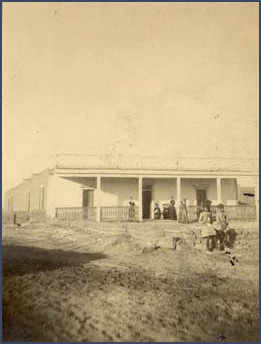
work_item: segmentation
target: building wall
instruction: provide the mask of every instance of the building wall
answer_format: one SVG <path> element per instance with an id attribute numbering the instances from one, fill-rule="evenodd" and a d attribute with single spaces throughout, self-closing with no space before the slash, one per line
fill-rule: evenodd
<path id="1" fill-rule="evenodd" d="M 240 177 L 237 179 L 238 185 L 238 189 L 239 201 L 243 202 L 244 203 L 256 204 L 258 211 L 259 205 L 259 181 L 258 177 Z M 244 197 L 244 193 L 250 193 L 254 194 L 254 199 Z"/>
<path id="2" fill-rule="evenodd" d="M 136 205 L 138 205 L 138 178 L 101 178 L 101 206 L 127 206 L 129 203 L 129 198 L 132 197 Z M 96 205 L 96 191 L 94 197 L 94 205 Z"/>
<path id="3" fill-rule="evenodd" d="M 138 204 L 138 182 L 137 178 L 101 178 L 101 195 L 100 193 L 101 206 L 127 206 L 129 203 L 129 198 L 132 197 L 137 206 Z M 94 189 L 94 206 L 98 205 L 97 204 L 97 198 L 96 181 L 91 180 L 91 178 L 80 178 L 74 177 L 70 179 L 66 178 L 57 177 L 55 184 L 55 207 L 81 207 L 83 198 L 83 187 L 89 187 Z"/>
<path id="4" fill-rule="evenodd" d="M 8 191 L 5 196 L 5 205 L 4 209 L 8 212 L 8 199 L 12 198 L 13 207 L 13 211 L 28 211 L 28 190 L 30 190 L 30 210 L 38 210 L 41 208 L 40 199 L 40 195 L 41 185 L 44 189 L 44 195 L 43 210 L 46 210 L 47 206 L 48 188 L 49 174 L 49 170 L 45 170 L 40 173 L 33 175 L 31 178 L 24 181 L 15 187 Z"/>
<path id="5" fill-rule="evenodd" d="M 152 186 L 152 199 L 154 204 L 158 203 L 161 208 L 164 203 L 169 203 L 171 197 L 174 197 L 175 200 L 177 200 L 177 186 L 176 179 L 160 179 L 158 180 L 154 180 Z"/>
<path id="6" fill-rule="evenodd" d="M 237 183 L 236 179 L 221 179 L 221 190 L 222 202 L 225 204 L 229 203 L 229 201 L 238 199 L 237 184 Z"/>
<path id="7" fill-rule="evenodd" d="M 138 205 L 138 182 L 137 178 L 101 178 L 101 195 L 100 193 L 101 206 L 123 206 L 129 204 L 129 198 L 133 197 L 134 202 Z M 96 181 L 90 178 L 80 178 L 74 177 L 70 179 L 66 178 L 57 177 L 55 184 L 55 203 L 56 207 L 81 207 L 83 199 L 83 187 L 89 187 L 94 189 L 94 206 L 98 205 L 97 204 L 97 198 Z"/>
<path id="8" fill-rule="evenodd" d="M 57 177 L 55 183 L 55 203 L 56 207 L 81 207 L 82 205 L 82 185 L 79 179 L 75 178 L 73 181 L 71 180 L 60 177 Z"/>
<path id="9" fill-rule="evenodd" d="M 80 177 L 61 177 L 54 175 L 52 179 L 52 197 L 54 198 L 54 202 L 53 207 L 82 207 L 83 201 L 83 188 L 87 188 L 94 189 L 96 188 L 96 178 Z"/>
<path id="10" fill-rule="evenodd" d="M 182 179 L 181 177 L 181 198 L 186 198 L 187 201 L 189 205 L 195 205 L 196 203 L 196 188 L 207 188 L 207 198 L 210 200 L 216 200 L 217 198 L 217 184 L 216 179 L 188 179 L 186 178 Z"/>
<path id="11" fill-rule="evenodd" d="M 196 204 L 196 192 L 197 188 L 207 188 L 207 198 L 212 201 L 217 201 L 217 182 L 215 178 L 211 179 L 191 179 L 181 178 L 181 198 L 186 198 L 191 206 Z M 237 199 L 237 185 L 235 179 L 221 179 L 221 190 L 222 202 L 226 205 L 228 201 Z"/>
<path id="12" fill-rule="evenodd" d="M 22 183 L 13 188 L 6 193 L 5 198 L 5 210 L 24 211 L 26 210 L 27 202 L 27 190 L 30 186 L 30 184 L 26 181 Z M 12 209 L 8 209 L 8 200 L 9 198 L 12 203 Z"/>
<path id="13" fill-rule="evenodd" d="M 36 175 L 33 175 L 32 179 L 31 190 L 31 209 L 33 210 L 37 210 L 41 208 L 40 201 L 40 191 L 42 185 L 44 188 L 44 205 L 43 209 L 45 210 L 47 209 L 48 191 L 48 185 L 50 174 L 49 175 L 49 170 L 46 170 Z"/>

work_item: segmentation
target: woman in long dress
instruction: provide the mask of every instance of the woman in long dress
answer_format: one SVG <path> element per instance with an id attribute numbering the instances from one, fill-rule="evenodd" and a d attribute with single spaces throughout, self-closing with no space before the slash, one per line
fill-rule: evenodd
<path id="1" fill-rule="evenodd" d="M 131 221 L 135 220 L 135 202 L 134 204 L 133 200 L 131 196 L 129 203 L 129 220 Z"/>
<path id="2" fill-rule="evenodd" d="M 175 201 L 173 197 L 171 197 L 169 209 L 169 219 L 172 220 L 177 220 L 177 216 L 175 206 Z"/>
<path id="3" fill-rule="evenodd" d="M 187 223 L 189 223 L 188 212 L 186 204 L 186 200 L 185 199 L 181 201 L 180 200 L 179 211 L 178 222 L 183 223 L 189 224 Z"/>

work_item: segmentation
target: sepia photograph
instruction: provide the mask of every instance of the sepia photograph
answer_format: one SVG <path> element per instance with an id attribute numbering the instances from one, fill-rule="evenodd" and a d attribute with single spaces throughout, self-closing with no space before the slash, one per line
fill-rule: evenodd
<path id="1" fill-rule="evenodd" d="M 2 342 L 259 342 L 259 2 L 65 2 L 2 2 Z"/>

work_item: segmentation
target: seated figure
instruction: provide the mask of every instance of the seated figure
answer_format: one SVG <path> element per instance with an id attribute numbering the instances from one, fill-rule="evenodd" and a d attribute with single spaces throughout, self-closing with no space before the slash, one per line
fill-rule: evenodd
<path id="1" fill-rule="evenodd" d="M 155 204 L 154 213 L 154 219 L 160 219 L 161 217 L 161 210 L 159 206 L 158 207 L 158 203 Z"/>

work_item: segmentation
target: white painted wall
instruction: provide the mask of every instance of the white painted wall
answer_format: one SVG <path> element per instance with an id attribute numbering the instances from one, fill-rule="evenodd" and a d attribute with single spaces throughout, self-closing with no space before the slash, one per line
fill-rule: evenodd
<path id="1" fill-rule="evenodd" d="M 129 206 L 129 198 L 132 197 L 136 205 L 138 205 L 138 182 L 137 178 L 101 178 L 101 206 Z M 96 205 L 96 202 L 95 191 L 94 196 L 94 205 Z"/>
<path id="2" fill-rule="evenodd" d="M 207 198 L 213 201 L 217 200 L 217 183 L 216 179 L 189 179 L 183 178 L 185 179 L 181 179 L 181 197 L 187 199 L 190 205 L 196 204 L 196 189 L 194 185 L 197 184 L 201 185 L 202 184 L 207 186 Z M 221 179 L 221 190 L 222 202 L 226 205 L 228 201 L 237 199 L 237 185 L 235 179 Z"/>
<path id="3" fill-rule="evenodd" d="M 237 200 L 237 184 L 236 179 L 221 179 L 221 190 L 222 202 L 225 204 L 229 203 L 229 201 L 233 200 Z"/>
<path id="4" fill-rule="evenodd" d="M 138 180 L 135 178 L 101 178 L 101 206 L 120 206 L 129 205 L 129 198 L 132 197 L 137 206 L 138 204 Z M 82 186 L 86 187 L 87 185 L 95 186 L 94 193 L 94 206 L 97 206 L 97 197 L 96 184 L 90 183 L 82 178 L 74 178 L 69 180 L 61 177 L 57 177 L 55 184 L 55 207 L 82 207 L 82 197 L 83 195 Z"/>
<path id="5" fill-rule="evenodd" d="M 188 202 L 189 205 L 195 205 L 196 203 L 196 189 L 195 184 L 197 184 L 207 186 L 207 198 L 210 200 L 215 200 L 217 197 L 217 186 L 216 179 L 188 179 L 184 178 L 183 180 L 181 177 L 181 198 L 186 198 Z"/>
<path id="6" fill-rule="evenodd" d="M 73 181 L 57 176 L 55 183 L 55 206 L 58 207 L 81 207 L 82 205 L 82 193 L 83 195 L 82 187 L 81 183 L 76 182 L 78 181 Z"/>
<path id="7" fill-rule="evenodd" d="M 27 211 L 27 204 L 28 190 L 30 190 L 30 210 L 39 210 L 40 206 L 40 193 L 41 185 L 44 189 L 44 211 L 47 207 L 48 189 L 49 176 L 50 178 L 49 170 L 46 170 L 34 175 L 30 178 L 24 181 L 12 189 L 7 191 L 5 197 L 5 210 L 7 210 L 7 202 L 8 198 L 13 197 L 13 211 Z"/>
<path id="8" fill-rule="evenodd" d="M 176 201 L 177 197 L 177 188 L 176 179 L 161 179 L 157 180 L 155 179 L 152 184 L 152 196 L 153 204 L 154 206 L 157 202 L 161 208 L 164 203 L 169 203 L 172 196 L 173 196 L 175 201 Z"/>

